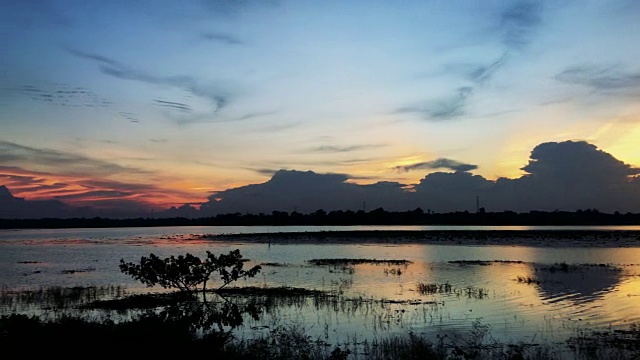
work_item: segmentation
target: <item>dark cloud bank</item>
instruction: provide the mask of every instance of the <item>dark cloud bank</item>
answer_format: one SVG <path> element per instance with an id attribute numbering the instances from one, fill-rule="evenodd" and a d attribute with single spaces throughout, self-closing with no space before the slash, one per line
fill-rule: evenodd
<path id="1" fill-rule="evenodd" d="M 205 216 L 229 213 L 270 213 L 274 211 L 309 213 L 318 209 L 331 210 L 362 210 L 369 211 L 381 207 L 388 211 L 404 211 L 419 208 L 436 212 L 475 211 L 477 197 L 486 211 L 507 211 L 526 212 L 534 210 L 547 211 L 573 211 L 583 209 L 597 209 L 604 212 L 640 212 L 640 170 L 622 162 L 591 144 L 581 141 L 543 143 L 533 149 L 528 163 L 522 168 L 527 174 L 517 179 L 500 178 L 494 181 L 470 173 L 478 167 L 446 159 L 441 159 L 397 169 L 403 171 L 422 169 L 448 169 L 452 172 L 434 172 L 427 175 L 417 184 L 410 186 L 393 182 L 380 182 L 369 185 L 348 184 L 346 175 L 280 170 L 267 182 L 230 189 L 213 194 L 201 207 L 200 213 Z"/>
<path id="2" fill-rule="evenodd" d="M 640 213 L 640 168 L 635 168 L 584 141 L 545 142 L 534 148 L 526 165 L 522 168 L 527 174 L 515 179 L 500 178 L 495 181 L 470 173 L 478 167 L 446 159 L 440 159 L 396 169 L 401 172 L 423 169 L 446 169 L 451 171 L 429 173 L 417 184 L 409 185 L 393 182 L 380 182 L 368 185 L 360 185 L 347 182 L 349 176 L 341 174 L 319 174 L 309 171 L 279 170 L 267 182 L 234 188 L 215 193 L 198 209 L 188 205 L 156 213 L 156 217 L 201 217 L 233 213 L 270 214 L 275 211 L 311 213 L 319 209 L 327 211 L 339 210 L 368 211 L 380 208 L 390 211 L 404 211 L 418 208 L 435 212 L 476 211 L 478 197 L 481 206 L 490 212 L 509 211 L 517 212 L 594 209 L 604 212 Z M 6 188 L 0 187 L 0 217 L 7 218 L 41 217 L 56 214 L 78 214 L 59 201 L 42 202 L 28 201 L 12 197 Z"/>

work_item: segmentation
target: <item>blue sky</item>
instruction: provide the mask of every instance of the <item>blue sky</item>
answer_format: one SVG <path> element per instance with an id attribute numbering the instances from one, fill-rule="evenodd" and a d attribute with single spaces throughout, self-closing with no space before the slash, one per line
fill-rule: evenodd
<path id="1" fill-rule="evenodd" d="M 634 1 L 207 1 L 2 1 L 0 7 L 0 150 L 0 185 L 7 185 L 14 194 L 29 199 L 53 198 L 77 204 L 122 206 L 132 202 L 160 207 L 205 200 L 212 192 L 265 181 L 280 169 L 346 174 L 351 182 L 362 184 L 390 181 L 416 185 L 427 173 L 463 167 L 490 180 L 520 177 L 534 146 L 547 141 L 585 140 L 632 166 L 640 166 L 640 21 L 640 3 Z"/>

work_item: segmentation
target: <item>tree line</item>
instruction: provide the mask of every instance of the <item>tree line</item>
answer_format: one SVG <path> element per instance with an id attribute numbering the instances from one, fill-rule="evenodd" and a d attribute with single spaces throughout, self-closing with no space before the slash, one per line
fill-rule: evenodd
<path id="1" fill-rule="evenodd" d="M 371 211 L 326 211 L 322 209 L 306 214 L 295 212 L 274 211 L 270 214 L 261 213 L 257 214 L 241 213 L 221 214 L 209 217 L 193 218 L 174 217 L 166 218 L 129 218 L 121 219 L 96 217 L 92 218 L 52 218 L 30 219 L 0 219 L 0 229 L 31 228 L 86 228 L 131 227 L 182 226 L 241 226 L 274 225 L 280 226 L 297 225 L 484 225 L 640 225 L 640 213 L 604 213 L 594 209 L 571 211 L 534 211 L 519 213 L 511 211 L 487 212 L 482 208 L 476 212 L 466 211 L 443 213 L 426 212 L 419 208 L 408 211 L 392 212 L 379 208 Z"/>

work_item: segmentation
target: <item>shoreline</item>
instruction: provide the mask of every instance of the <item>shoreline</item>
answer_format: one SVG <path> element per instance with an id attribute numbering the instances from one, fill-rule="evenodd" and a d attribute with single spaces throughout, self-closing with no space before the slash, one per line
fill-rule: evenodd
<path id="1" fill-rule="evenodd" d="M 519 246 L 542 247 L 640 247 L 640 230 L 487 230 L 354 230 L 352 231 L 321 231 L 236 234 L 203 234 L 200 238 L 215 241 L 236 241 L 256 243 L 281 244 L 427 244 L 433 245 L 490 246 Z"/>

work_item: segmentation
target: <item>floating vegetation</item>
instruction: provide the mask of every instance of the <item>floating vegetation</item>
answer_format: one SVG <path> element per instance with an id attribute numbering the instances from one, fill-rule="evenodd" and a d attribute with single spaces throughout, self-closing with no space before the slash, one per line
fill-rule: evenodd
<path id="1" fill-rule="evenodd" d="M 560 263 L 555 263 L 548 267 L 541 267 L 537 270 L 543 271 L 547 271 L 552 273 L 557 272 L 568 272 L 577 271 L 582 269 L 589 268 L 609 269 L 615 271 L 621 271 L 618 267 L 611 264 L 599 263 L 568 264 L 565 262 Z"/>
<path id="2" fill-rule="evenodd" d="M 449 261 L 449 263 L 464 266 L 468 265 L 487 266 L 492 265 L 492 261 L 474 260 L 455 260 L 453 261 Z"/>
<path id="3" fill-rule="evenodd" d="M 331 269 L 328 271 L 331 273 L 342 273 L 351 275 L 355 273 L 355 267 L 346 265 L 339 266 L 341 265 L 336 265 Z"/>
<path id="4" fill-rule="evenodd" d="M 488 291 L 487 289 L 470 286 L 468 286 L 460 290 L 460 289 L 455 291 L 456 295 L 459 297 L 463 295 L 470 299 L 483 299 L 488 297 Z"/>
<path id="5" fill-rule="evenodd" d="M 235 287 L 216 290 L 215 293 L 222 295 L 263 296 L 314 296 L 327 295 L 327 291 L 314 290 L 303 288 L 289 287 L 285 286 L 279 287 L 255 287 Z"/>
<path id="6" fill-rule="evenodd" d="M 623 329 L 604 331 L 579 331 L 577 335 L 567 340 L 567 346 L 575 352 L 589 358 L 606 358 L 635 359 L 640 358 L 640 326 L 637 324 L 631 324 L 627 330 Z"/>
<path id="7" fill-rule="evenodd" d="M 506 263 L 521 264 L 526 263 L 522 261 L 506 260 L 452 260 L 454 261 L 449 261 L 449 263 L 454 264 L 463 265 L 461 266 L 468 265 L 488 266 L 496 263 Z"/>
<path id="8" fill-rule="evenodd" d="M 417 290 L 421 295 L 446 294 L 452 293 L 453 287 L 448 283 L 419 283 L 417 286 Z"/>
<path id="9" fill-rule="evenodd" d="M 61 273 L 64 274 L 68 274 L 81 273 L 94 271 L 97 269 L 93 268 L 87 268 L 83 269 L 78 269 L 62 270 Z"/>
<path id="10" fill-rule="evenodd" d="M 403 274 L 402 269 L 398 268 L 396 268 L 386 269 L 385 267 L 384 271 L 385 275 L 394 275 L 399 276 Z"/>
<path id="11" fill-rule="evenodd" d="M 193 295 L 179 292 L 172 292 L 170 293 L 159 293 L 135 294 L 124 297 L 106 300 L 98 300 L 82 306 L 79 309 L 91 309 L 112 310 L 116 310 L 120 311 L 136 309 L 148 309 L 174 305 L 183 301 L 192 300 Z"/>
<path id="12" fill-rule="evenodd" d="M 322 259 L 314 259 L 308 260 L 308 263 L 318 266 L 333 265 L 352 265 L 365 264 L 388 265 L 408 265 L 412 263 L 412 261 L 404 259 L 396 260 L 398 259 L 365 259 L 343 258 L 324 258 Z"/>
<path id="13" fill-rule="evenodd" d="M 119 286 L 103 286 L 99 287 L 52 287 L 35 290 L 8 291 L 4 290 L 0 292 L 0 304 L 2 307 L 2 312 L 8 311 L 15 312 L 19 312 L 36 307 L 39 309 L 62 309 L 74 306 L 81 306 L 81 305 L 105 299 L 119 298 L 125 295 L 125 291 L 123 287 Z"/>
<path id="14" fill-rule="evenodd" d="M 259 263 L 260 266 L 279 267 L 291 267 L 294 265 L 287 263 L 269 262 Z"/>
<path id="15" fill-rule="evenodd" d="M 533 284 L 540 285 L 540 281 L 537 279 L 530 276 L 517 276 L 516 280 L 519 283 Z"/>
<path id="16" fill-rule="evenodd" d="M 447 294 L 454 295 L 458 297 L 466 297 L 470 299 L 483 299 L 488 297 L 488 291 L 487 289 L 470 286 L 468 286 L 461 288 L 455 288 L 447 282 L 448 283 L 421 283 L 417 284 L 416 288 L 418 292 L 422 295 Z"/>

